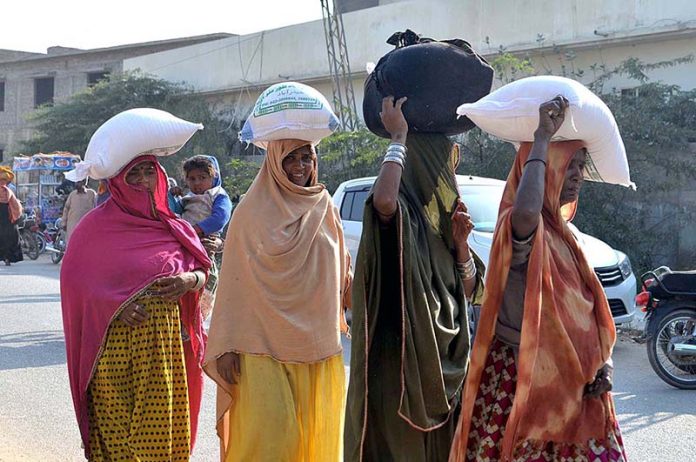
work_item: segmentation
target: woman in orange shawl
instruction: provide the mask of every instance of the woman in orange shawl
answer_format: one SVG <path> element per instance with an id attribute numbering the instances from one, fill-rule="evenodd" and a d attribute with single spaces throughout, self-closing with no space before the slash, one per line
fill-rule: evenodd
<path id="1" fill-rule="evenodd" d="M 21 248 L 19 241 L 19 233 L 16 223 L 23 212 L 22 206 L 8 185 L 13 181 L 14 177 L 12 170 L 7 167 L 0 166 L 0 260 L 5 262 L 6 267 L 12 263 L 22 261 L 23 259 Z"/>
<path id="2" fill-rule="evenodd" d="M 235 210 L 226 240 L 217 296 L 212 318 L 204 369 L 217 383 L 218 434 L 221 441 L 221 460 L 228 462 L 264 462 L 339 461 L 341 457 L 345 391 L 345 377 L 341 341 L 341 328 L 346 328 L 342 310 L 350 304 L 350 258 L 345 246 L 339 214 L 325 186 L 317 182 L 317 158 L 313 145 L 301 140 L 269 141 L 266 158 L 254 182 Z"/>
<path id="3" fill-rule="evenodd" d="M 612 371 L 610 358 L 615 339 L 614 323 L 603 290 L 567 224 L 575 212 L 587 154 L 581 141 L 550 143 L 551 138 L 563 122 L 568 100 L 560 96 L 540 106 L 540 120 L 533 145 L 526 143 L 521 146 L 507 181 L 491 251 L 485 297 L 464 390 L 462 410 L 449 461 L 622 461 L 626 459 L 610 393 Z"/>

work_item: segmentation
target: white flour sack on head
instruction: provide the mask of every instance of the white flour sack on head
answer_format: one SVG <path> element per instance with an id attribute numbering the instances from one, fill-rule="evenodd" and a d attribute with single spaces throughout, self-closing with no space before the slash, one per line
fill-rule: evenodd
<path id="1" fill-rule="evenodd" d="M 295 139 L 304 140 L 316 144 L 322 139 L 332 134 L 339 126 L 339 120 L 333 112 L 326 98 L 317 90 L 304 84 L 293 82 L 286 82 L 272 85 L 260 95 L 251 113 L 239 134 L 239 139 L 243 142 L 252 143 L 265 150 L 268 141 L 287 139 Z"/>
<path id="2" fill-rule="evenodd" d="M 568 99 L 570 105 L 565 116 L 565 120 L 551 141 L 578 140 L 584 141 L 589 154 L 585 175 L 588 180 L 621 185 L 636 188 L 630 177 L 625 148 L 615 120 L 610 110 L 600 98 L 579 82 L 568 78 L 552 76 L 534 76 L 515 81 L 494 91 L 473 103 L 464 104 L 458 107 L 457 114 L 468 117 L 482 130 L 501 139 L 514 143 L 534 141 L 534 133 L 539 123 L 539 105 L 560 95 Z"/>
<path id="3" fill-rule="evenodd" d="M 64 176 L 71 181 L 78 181 L 89 177 L 97 180 L 112 178 L 133 159 L 142 155 L 168 156 L 177 152 L 199 130 L 203 129 L 203 124 L 188 122 L 165 111 L 149 108 L 136 108 L 119 113 L 108 120 L 97 129 L 91 138 L 83 161 L 77 164 L 75 169 Z"/>

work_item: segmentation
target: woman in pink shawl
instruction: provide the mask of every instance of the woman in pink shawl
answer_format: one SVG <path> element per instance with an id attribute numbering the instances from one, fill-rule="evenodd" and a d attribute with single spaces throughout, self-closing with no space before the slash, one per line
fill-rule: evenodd
<path id="1" fill-rule="evenodd" d="M 112 198 L 85 216 L 75 230 L 63 261 L 61 276 L 62 305 L 68 367 L 73 399 L 86 456 L 91 461 L 114 460 L 187 461 L 195 438 L 202 388 L 202 371 L 200 365 L 204 352 L 205 338 L 198 301 L 207 277 L 210 260 L 191 226 L 171 213 L 167 204 L 167 175 L 154 156 L 142 156 L 133 160 L 116 176 L 107 181 Z"/>

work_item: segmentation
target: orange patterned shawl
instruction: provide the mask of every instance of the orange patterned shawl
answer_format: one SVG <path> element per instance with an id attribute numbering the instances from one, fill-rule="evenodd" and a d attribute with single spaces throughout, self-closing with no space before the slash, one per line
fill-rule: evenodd
<path id="1" fill-rule="evenodd" d="M 575 213 L 577 203 L 560 206 L 560 194 L 566 171 L 574 153 L 583 145 L 578 140 L 550 144 L 542 218 L 534 238 L 528 268 L 516 391 L 512 410 L 507 423 L 502 444 L 502 460 L 510 460 L 522 445 L 542 445 L 548 442 L 585 445 L 591 439 L 604 440 L 615 419 L 611 398 L 608 393 L 598 399 L 583 399 L 584 386 L 594 380 L 596 372 L 609 359 L 616 337 L 614 324 L 603 289 L 566 223 Z M 449 461 L 460 462 L 466 459 L 466 448 L 474 405 L 490 345 L 494 338 L 496 321 L 507 280 L 512 250 L 512 233 L 510 217 L 525 160 L 529 157 L 531 143 L 523 143 L 508 178 L 501 205 L 487 271 L 486 292 L 463 395 L 462 410 Z"/>

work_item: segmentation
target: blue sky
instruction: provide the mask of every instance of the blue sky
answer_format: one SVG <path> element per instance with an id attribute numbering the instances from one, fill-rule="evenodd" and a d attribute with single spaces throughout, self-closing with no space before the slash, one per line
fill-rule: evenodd
<path id="1" fill-rule="evenodd" d="M 320 0 L 196 0 L 192 1 L 134 0 L 105 1 L 95 0 L 9 0 L 3 3 L 3 24 L 0 30 L 0 49 L 10 49 L 45 53 L 47 47 L 56 45 L 86 49 L 220 32 L 243 34 L 319 19 L 321 15 Z"/>

